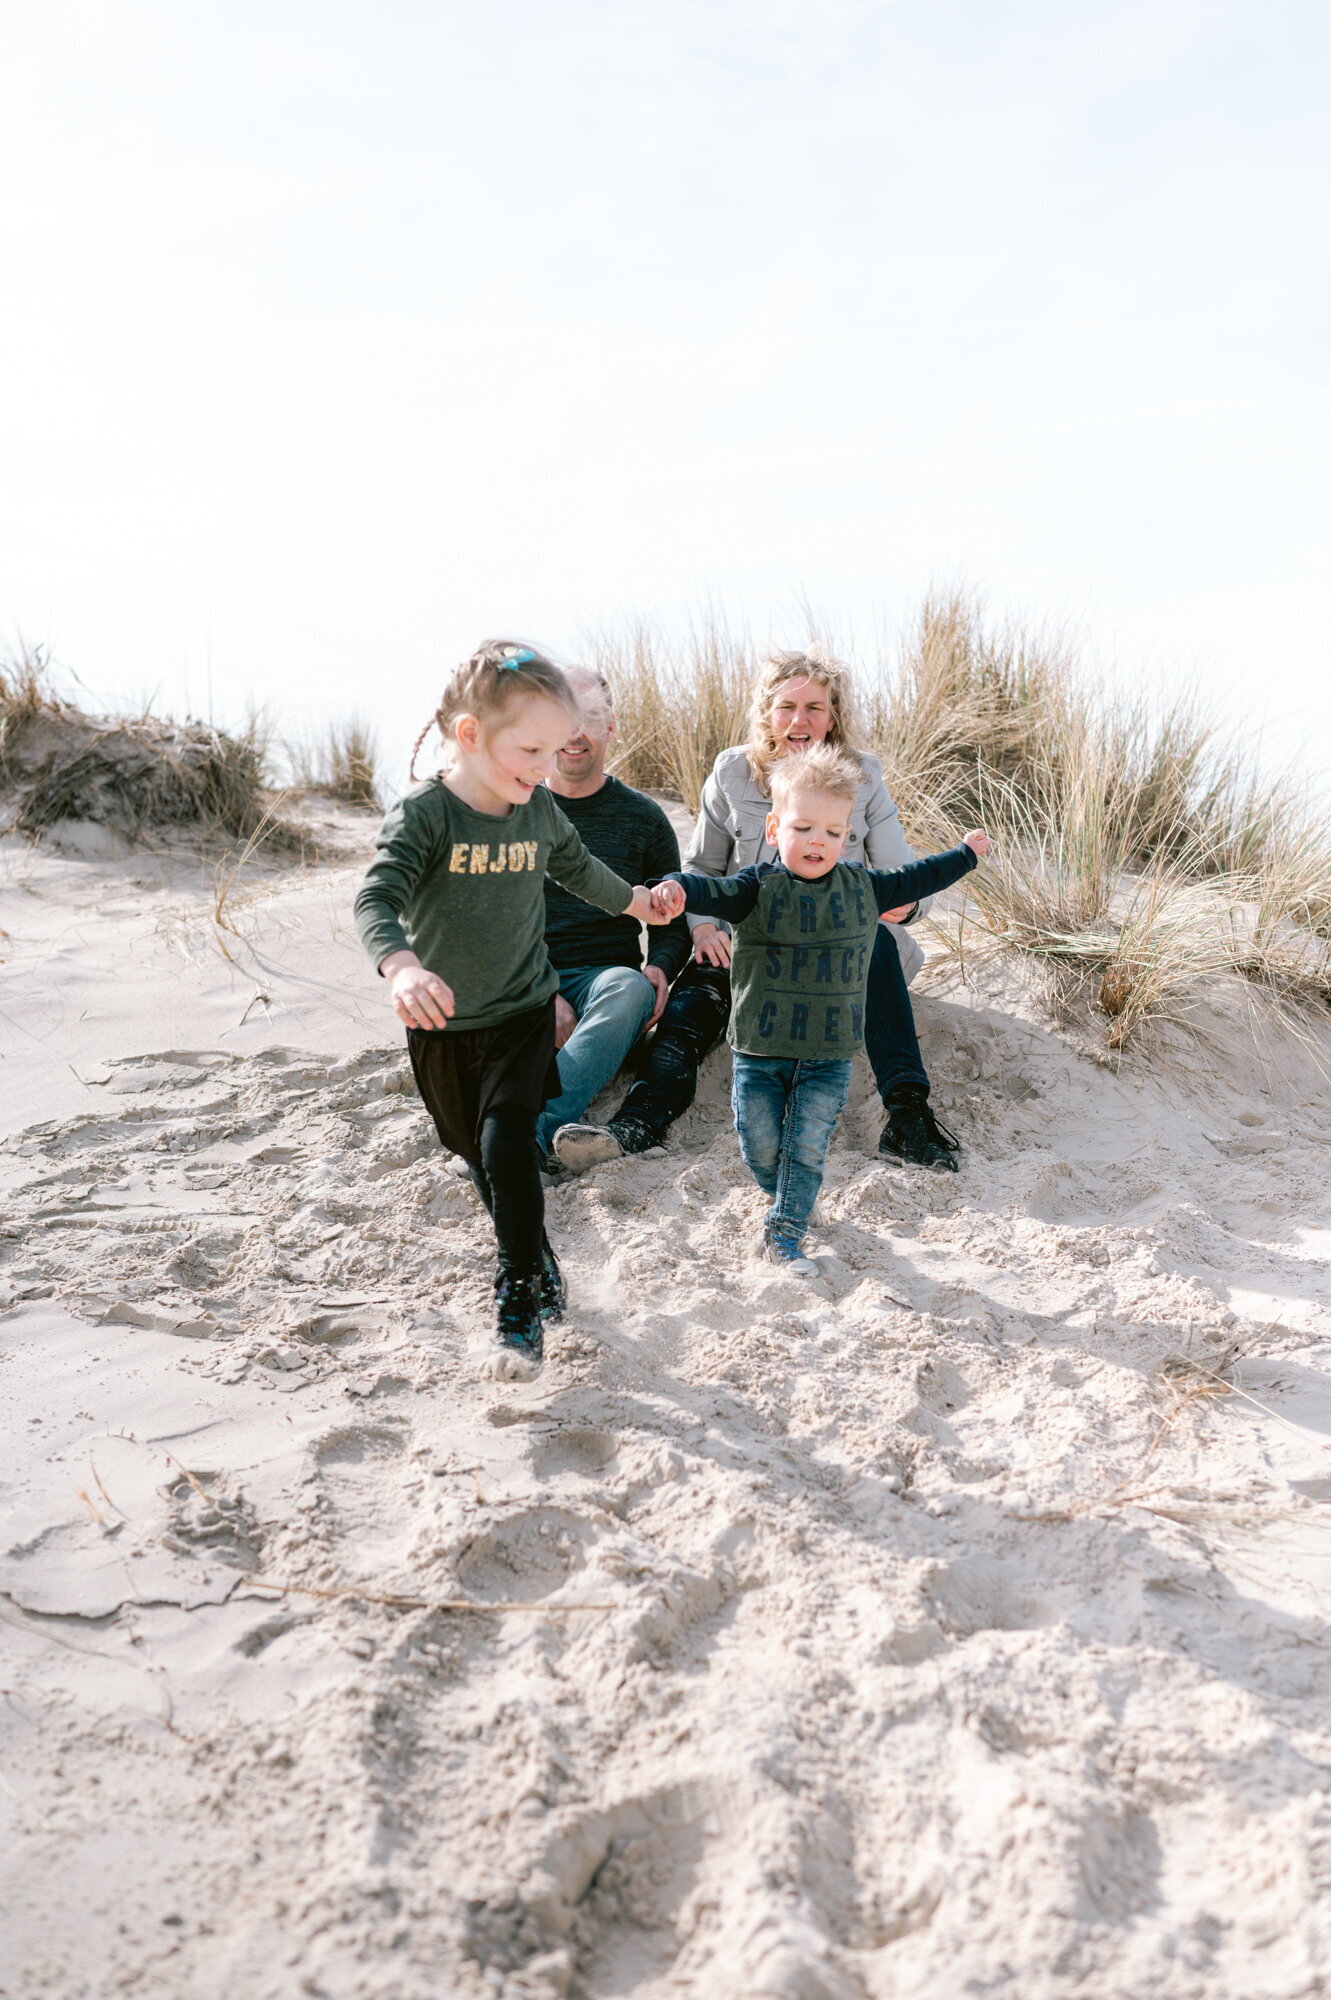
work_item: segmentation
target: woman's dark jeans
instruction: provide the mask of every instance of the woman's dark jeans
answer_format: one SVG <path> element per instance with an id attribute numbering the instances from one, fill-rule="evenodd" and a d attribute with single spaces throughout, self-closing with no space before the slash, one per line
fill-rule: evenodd
<path id="1" fill-rule="evenodd" d="M 614 1118 L 632 1120 L 661 1144 L 670 1125 L 689 1107 L 695 1097 L 699 1064 L 725 1032 L 730 1010 L 730 971 L 690 960 L 672 989 L 643 1071 Z M 879 925 L 870 963 L 865 1010 L 865 1045 L 879 1091 L 885 1100 L 893 1088 L 905 1082 L 929 1087 L 919 1048 L 910 1000 L 895 939 L 887 927 Z"/>

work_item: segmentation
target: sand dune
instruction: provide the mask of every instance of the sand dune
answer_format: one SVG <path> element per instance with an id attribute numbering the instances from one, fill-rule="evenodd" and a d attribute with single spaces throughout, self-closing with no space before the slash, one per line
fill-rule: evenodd
<path id="1" fill-rule="evenodd" d="M 0 1473 L 0 1994 L 538 2000 L 557 1995 L 887 2000 L 954 1995 L 1304 1996 L 1329 1991 L 1331 1324 L 1328 1090 L 1292 1043 L 1261 1065 L 1217 994 L 1212 1056 L 1168 1080 L 1097 1067 L 1020 988 L 927 987 L 917 1005 L 929 1067 L 968 1149 L 957 1179 L 879 1165 L 872 1079 L 861 1067 L 833 1152 L 809 1285 L 754 1260 L 761 1208 L 730 1132 L 724 1052 L 665 1155 L 614 1164 L 552 1193 L 549 1220 L 574 1303 L 535 1385 L 475 1379 L 488 1319 L 489 1225 L 436 1146 L 345 909 L 354 866 L 267 878 L 218 950 L 209 880 L 164 866 L 6 850 L 0 1372 L 7 1451 Z"/>

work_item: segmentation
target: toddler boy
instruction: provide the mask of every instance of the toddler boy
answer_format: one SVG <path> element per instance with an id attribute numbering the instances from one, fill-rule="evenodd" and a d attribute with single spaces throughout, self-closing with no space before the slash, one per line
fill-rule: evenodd
<path id="1" fill-rule="evenodd" d="M 779 761 L 773 769 L 766 837 L 779 857 L 724 878 L 672 872 L 650 891 L 657 916 L 674 917 L 682 911 L 727 920 L 733 931 L 731 1016 L 727 1033 L 733 1052 L 732 1106 L 743 1159 L 772 1204 L 765 1222 L 765 1255 L 797 1276 L 818 1275 L 801 1246 L 819 1189 L 827 1147 L 850 1085 L 853 1052 L 863 1046 L 863 1018 L 870 955 L 879 914 L 940 891 L 972 869 L 991 844 L 983 831 L 970 831 L 958 847 L 887 873 L 841 860 L 862 772 L 853 760 L 833 746 L 819 745 Z"/>

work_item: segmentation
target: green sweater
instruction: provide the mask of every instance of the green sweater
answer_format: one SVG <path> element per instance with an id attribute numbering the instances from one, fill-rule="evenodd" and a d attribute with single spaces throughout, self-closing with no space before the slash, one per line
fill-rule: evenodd
<path id="1" fill-rule="evenodd" d="M 723 878 L 680 872 L 667 877 L 684 887 L 687 913 L 727 920 L 733 926 L 732 1006 L 727 1038 L 738 1053 L 788 1060 L 849 1059 L 862 1045 L 868 970 L 881 914 L 952 885 L 977 864 L 977 855 L 965 844 L 890 872 L 839 862 L 825 876 L 812 880 L 796 877 L 780 863 L 762 863 Z"/>
<path id="2" fill-rule="evenodd" d="M 631 900 L 632 886 L 591 855 L 545 786 L 503 818 L 473 810 L 436 777 L 410 792 L 387 814 L 376 840 L 376 853 L 354 903 L 357 934 L 376 966 L 392 953 L 409 948 L 454 991 L 456 1012 L 448 1027 L 455 1032 L 493 1026 L 552 998 L 559 984 L 544 943 L 546 875 L 605 911 L 620 914 Z"/>

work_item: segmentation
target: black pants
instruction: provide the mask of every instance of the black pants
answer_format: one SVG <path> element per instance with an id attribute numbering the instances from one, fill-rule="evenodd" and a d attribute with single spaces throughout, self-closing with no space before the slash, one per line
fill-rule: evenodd
<path id="1" fill-rule="evenodd" d="M 690 1106 L 696 1093 L 699 1065 L 725 1032 L 730 1010 L 730 971 L 691 960 L 672 989 L 643 1072 L 615 1116 L 634 1121 L 661 1144 L 671 1123 Z M 894 1086 L 907 1082 L 929 1087 L 919 1047 L 909 995 L 895 939 L 890 930 L 880 924 L 875 939 L 867 984 L 864 1043 L 880 1094 L 886 1099 Z"/>
<path id="2" fill-rule="evenodd" d="M 544 1241 L 543 1201 L 536 1133 L 537 1114 L 515 1104 L 501 1104 L 486 1114 L 480 1125 L 480 1164 L 469 1163 L 470 1176 L 495 1224 L 500 1277 L 530 1277 L 540 1273 Z"/>
<path id="3" fill-rule="evenodd" d="M 500 1277 L 534 1277 L 541 1269 L 543 1242 L 543 1202 L 536 1131 L 541 1108 L 560 1088 L 554 1048 L 554 999 L 495 1027 L 456 1032 L 408 1030 L 408 1045 L 417 1085 L 443 1144 L 463 1158 L 495 1225 Z"/>

